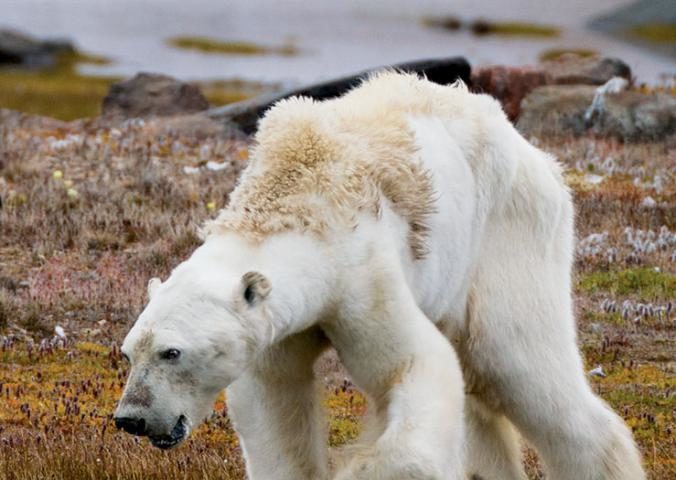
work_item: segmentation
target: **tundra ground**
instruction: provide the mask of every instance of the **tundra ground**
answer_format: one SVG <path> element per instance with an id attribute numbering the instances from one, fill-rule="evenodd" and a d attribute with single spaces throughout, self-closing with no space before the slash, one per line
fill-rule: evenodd
<path id="1" fill-rule="evenodd" d="M 110 417 L 128 372 L 117 347 L 143 305 L 147 278 L 164 276 L 199 244 L 194 228 L 224 205 L 247 158 L 247 139 L 237 136 L 201 134 L 167 126 L 166 121 L 130 121 L 116 126 L 68 125 L 26 119 L 10 124 L 0 123 L 0 378 L 0 479 L 109 479 L 200 478 L 243 479 L 243 462 L 222 398 L 215 405 L 212 417 L 181 447 L 164 453 L 151 447 L 147 441 L 116 432 Z M 575 289 L 580 344 L 589 370 L 600 368 L 604 376 L 590 375 L 594 388 L 629 423 L 640 446 L 651 480 L 676 478 L 676 371 L 676 196 L 674 143 L 629 144 L 598 138 L 534 139 L 541 147 L 553 152 L 568 168 L 567 177 L 576 197 L 578 238 Z M 324 387 L 330 443 L 333 449 L 356 439 L 368 405 L 330 354 L 316 367 Z M 535 454 L 524 446 L 530 479 L 543 478 Z M 65 333 L 65 339 L 54 333 L 57 324 Z"/>

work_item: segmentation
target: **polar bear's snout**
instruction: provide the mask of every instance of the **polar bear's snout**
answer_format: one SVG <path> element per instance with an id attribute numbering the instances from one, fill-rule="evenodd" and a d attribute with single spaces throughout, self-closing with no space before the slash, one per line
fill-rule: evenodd
<path id="1" fill-rule="evenodd" d="M 182 414 L 178 419 L 169 433 L 161 434 L 154 434 L 150 433 L 145 419 L 137 417 L 122 417 L 116 416 L 114 419 L 116 427 L 136 436 L 148 436 L 153 446 L 163 449 L 168 449 L 177 445 L 186 438 L 188 431 L 186 417 Z"/>
<path id="2" fill-rule="evenodd" d="M 115 412 L 114 421 L 117 428 L 136 436 L 147 436 L 154 447 L 166 449 L 176 446 L 188 436 L 190 422 L 177 402 L 167 402 L 166 398 L 171 398 L 174 392 L 167 390 L 164 394 L 158 390 L 158 386 L 153 390 L 147 382 L 153 380 L 149 373 L 149 368 L 133 369 L 126 388 Z"/>

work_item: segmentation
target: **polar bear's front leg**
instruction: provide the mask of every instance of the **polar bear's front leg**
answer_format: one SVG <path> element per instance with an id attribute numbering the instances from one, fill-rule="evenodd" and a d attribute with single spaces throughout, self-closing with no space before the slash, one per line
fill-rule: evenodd
<path id="1" fill-rule="evenodd" d="M 317 391 L 312 368 L 317 357 L 326 346 L 326 340 L 319 331 L 309 331 L 290 337 L 267 351 L 256 365 L 248 371 L 227 389 L 227 401 L 229 413 L 239 437 L 246 463 L 247 475 L 250 480 L 323 480 L 327 478 L 327 454 L 325 428 L 322 421 L 320 396 Z"/>
<path id="2" fill-rule="evenodd" d="M 359 387 L 367 393 L 372 401 L 371 406 L 375 411 L 378 431 L 372 432 L 377 439 L 354 456 L 346 467 L 338 473 L 335 480 L 459 480 L 464 478 L 463 449 L 463 426 L 464 390 L 458 359 L 448 341 L 424 315 L 406 294 L 393 291 L 390 297 L 381 290 L 375 304 L 368 312 L 351 309 L 324 328 L 346 367 Z"/>

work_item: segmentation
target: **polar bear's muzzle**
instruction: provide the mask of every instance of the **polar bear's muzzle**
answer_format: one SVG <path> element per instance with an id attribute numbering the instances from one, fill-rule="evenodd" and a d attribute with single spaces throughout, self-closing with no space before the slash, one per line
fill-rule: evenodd
<path id="1" fill-rule="evenodd" d="M 170 433 L 157 435 L 149 431 L 145 419 L 141 418 L 119 417 L 115 417 L 115 423 L 118 429 L 122 429 L 131 434 L 137 436 L 147 436 L 153 446 L 162 449 L 169 449 L 179 444 L 187 437 L 188 432 L 186 416 L 181 415 L 176 422 Z"/>
<path id="2" fill-rule="evenodd" d="M 170 449 L 177 445 L 185 439 L 187 435 L 186 419 L 184 415 L 181 415 L 172 430 L 168 435 L 159 435 L 157 436 L 149 435 L 149 439 L 153 446 L 162 449 Z"/>

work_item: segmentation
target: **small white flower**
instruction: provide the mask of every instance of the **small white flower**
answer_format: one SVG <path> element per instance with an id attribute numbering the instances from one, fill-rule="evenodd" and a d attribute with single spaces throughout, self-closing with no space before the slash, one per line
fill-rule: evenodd
<path id="1" fill-rule="evenodd" d="M 183 172 L 186 174 L 194 174 L 199 173 L 200 169 L 199 167 L 184 166 L 183 168 Z"/>
<path id="2" fill-rule="evenodd" d="M 218 171 L 226 169 L 229 165 L 229 163 L 227 162 L 223 162 L 221 163 L 212 161 L 208 161 L 206 165 L 206 168 L 212 171 Z"/>
<path id="3" fill-rule="evenodd" d="M 55 334 L 59 337 L 63 339 L 67 338 L 64 330 L 60 325 L 56 325 L 54 329 Z"/>
<path id="4" fill-rule="evenodd" d="M 588 374 L 590 376 L 598 376 L 603 378 L 607 377 L 601 365 L 600 365 L 595 368 L 589 371 Z"/>
<path id="5" fill-rule="evenodd" d="M 646 208 L 654 208 L 657 204 L 657 203 L 652 197 L 648 196 L 643 199 L 641 203 L 641 207 Z"/>

